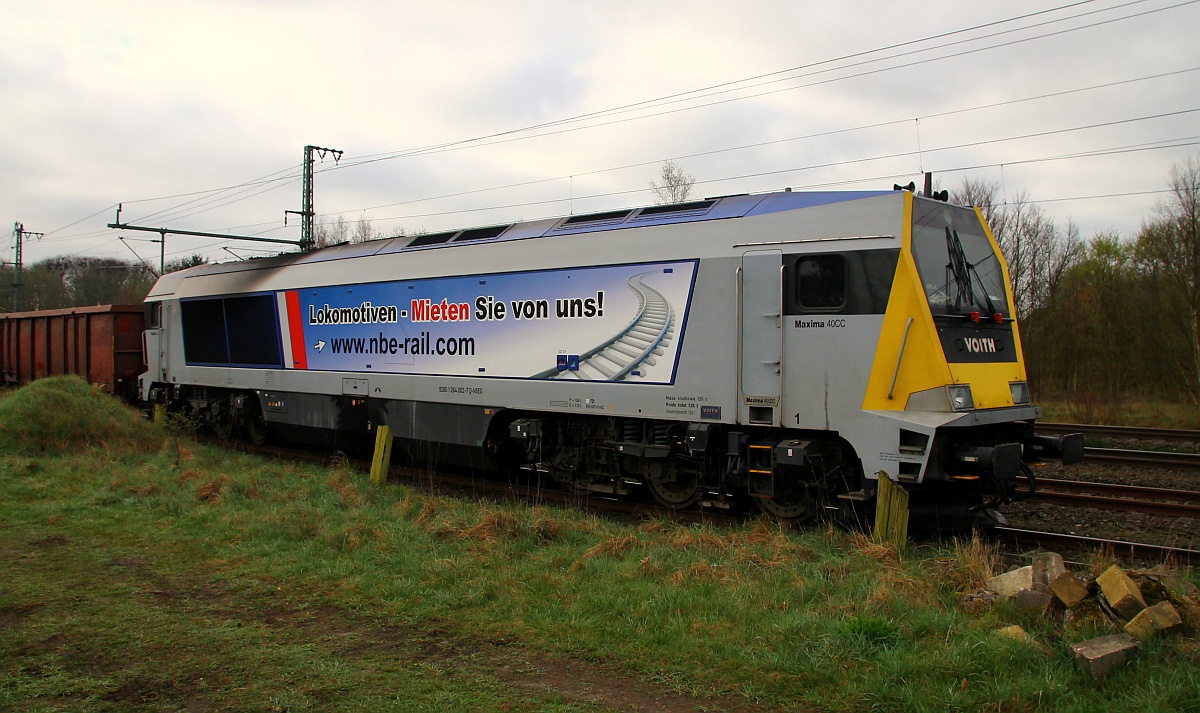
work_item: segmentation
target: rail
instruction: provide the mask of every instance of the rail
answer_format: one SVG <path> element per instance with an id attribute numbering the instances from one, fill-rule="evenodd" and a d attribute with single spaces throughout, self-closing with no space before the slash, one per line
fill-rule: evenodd
<path id="1" fill-rule="evenodd" d="M 1067 548 L 1079 550 L 1101 550 L 1109 552 L 1116 556 L 1121 556 L 1142 560 L 1148 560 L 1188 565 L 1200 564 L 1200 551 L 1189 549 L 1099 538 L 1005 527 L 996 527 L 985 531 L 995 540 L 1021 548 L 1033 547 L 1038 548 Z"/>
<path id="2" fill-rule="evenodd" d="M 1200 492 L 1114 484 L 1051 479 L 1040 479 L 1038 485 L 1037 492 L 1028 500 L 1073 507 L 1089 507 L 1127 512 L 1136 512 L 1160 515 L 1200 518 Z"/>
<path id="3" fill-rule="evenodd" d="M 1084 448 L 1084 460 L 1089 463 L 1187 470 L 1200 470 L 1200 454 L 1122 449 L 1096 448 Z"/>
<path id="4" fill-rule="evenodd" d="M 1200 442 L 1200 430 L 1172 429 L 1084 424 L 1038 422 L 1035 427 L 1038 432 L 1048 435 L 1059 435 L 1073 433 L 1082 433 L 1086 435 L 1104 436 L 1121 439 L 1165 441 Z"/>

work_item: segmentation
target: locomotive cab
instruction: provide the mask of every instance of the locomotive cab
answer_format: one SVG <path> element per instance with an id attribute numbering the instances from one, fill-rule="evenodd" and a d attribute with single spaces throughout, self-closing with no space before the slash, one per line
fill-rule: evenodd
<path id="1" fill-rule="evenodd" d="M 991 508 L 1029 495 L 1037 485 L 1029 462 L 1052 457 L 1069 464 L 1082 460 L 1082 438 L 1079 434 L 1051 439 L 1034 435 L 1033 424 L 1042 411 L 1031 403 L 1017 320 L 1006 263 L 980 211 L 913 196 L 908 198 L 911 216 L 863 408 L 893 426 L 893 447 L 876 473 L 904 483 L 914 497 L 914 515 L 930 515 L 939 527 L 954 521 L 991 515 Z"/>

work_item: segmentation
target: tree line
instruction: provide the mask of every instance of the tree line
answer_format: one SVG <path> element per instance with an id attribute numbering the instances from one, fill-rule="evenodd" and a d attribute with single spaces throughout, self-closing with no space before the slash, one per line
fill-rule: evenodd
<path id="1" fill-rule="evenodd" d="M 50 310 L 106 304 L 137 304 L 143 300 L 159 275 L 145 264 L 120 259 L 68 255 L 48 258 L 24 267 L 20 277 L 20 311 Z M 0 267 L 0 313 L 12 311 L 17 307 L 16 272 L 13 266 L 7 264 Z M 164 268 L 169 272 L 207 262 L 206 258 L 194 255 L 168 262 Z"/>
<path id="2" fill-rule="evenodd" d="M 1071 229 L 1055 230 L 1044 251 L 1019 228 L 999 241 L 1012 268 L 1021 328 L 1032 387 L 1039 395 L 1105 400 L 1138 397 L 1200 401 L 1200 158 L 1192 157 L 1170 168 L 1167 193 L 1133 237 L 1105 231 L 1084 244 Z M 1016 209 L 1001 210 L 1011 218 Z M 1000 220 L 1002 230 L 1010 225 Z"/>

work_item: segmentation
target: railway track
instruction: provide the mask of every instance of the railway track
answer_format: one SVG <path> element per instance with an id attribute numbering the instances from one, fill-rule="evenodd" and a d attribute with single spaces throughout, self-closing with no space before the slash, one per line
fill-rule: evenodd
<path id="1" fill-rule="evenodd" d="M 1177 429 L 1166 429 L 1080 424 L 1038 423 L 1035 430 L 1044 435 L 1059 435 L 1071 433 L 1126 440 L 1145 440 L 1161 442 L 1200 443 L 1200 431 Z M 1085 463 L 1185 470 L 1200 470 L 1200 454 L 1129 449 L 1087 447 L 1083 450 Z"/>
<path id="2" fill-rule="evenodd" d="M 675 317 L 673 308 L 662 294 L 642 281 L 644 277 L 656 273 L 648 272 L 631 277 L 627 284 L 640 300 L 637 314 L 625 328 L 608 340 L 580 355 L 578 369 L 561 371 L 555 369 L 539 374 L 539 378 L 549 378 L 601 381 L 638 380 L 643 374 L 642 366 L 653 366 L 669 344 L 674 335 Z"/>
<path id="3" fill-rule="evenodd" d="M 1084 462 L 1101 464 L 1185 470 L 1200 470 L 1200 454 L 1137 450 L 1133 449 L 1117 449 L 1085 447 L 1084 452 Z"/>
<path id="4" fill-rule="evenodd" d="M 985 531 L 990 537 L 1000 542 L 1022 549 L 1033 548 L 1083 550 L 1100 550 L 1111 552 L 1114 556 L 1184 565 L 1200 565 L 1200 550 L 1195 550 L 1165 546 L 1030 530 L 1006 527 L 996 527 Z"/>
<path id="5" fill-rule="evenodd" d="M 1121 511 L 1183 517 L 1200 518 L 1200 492 L 1136 486 L 1051 479 L 1038 480 L 1037 492 L 1029 501 L 1076 507 L 1089 507 Z"/>
<path id="6" fill-rule="evenodd" d="M 1200 443 L 1200 430 L 1170 429 L 1084 424 L 1057 423 L 1038 422 L 1035 430 L 1046 435 L 1060 435 L 1074 433 L 1123 439 L 1140 440 L 1187 442 Z"/>

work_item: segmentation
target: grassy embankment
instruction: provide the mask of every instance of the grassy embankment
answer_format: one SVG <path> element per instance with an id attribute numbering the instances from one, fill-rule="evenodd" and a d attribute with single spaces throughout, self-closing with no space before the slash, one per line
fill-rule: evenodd
<path id="1" fill-rule="evenodd" d="M 1036 399 L 1035 403 L 1042 407 L 1046 421 L 1053 422 L 1183 429 L 1195 430 L 1200 428 L 1200 407 L 1190 402 L 1167 402 L 1160 400 L 1137 398 L 1103 400 L 1083 398 L 1075 400 L 1057 399 Z"/>
<path id="2" fill-rule="evenodd" d="M 971 615 L 960 607 L 960 593 L 980 587 L 992 554 L 977 543 L 898 554 L 856 535 L 824 530 L 788 534 L 760 521 L 730 528 L 608 522 L 576 511 L 521 504 L 451 499 L 396 485 L 373 489 L 359 472 L 265 461 L 201 445 L 150 424 L 77 381 L 53 378 L 0 398 L 0 710 L 232 710 L 589 711 L 620 700 L 615 689 L 694 695 L 710 710 L 1063 710 L 1200 710 L 1200 644 L 1193 634 L 1150 642 L 1127 668 L 1098 685 L 1073 665 L 1065 643 L 1112 631 L 1104 621 L 1025 617 L 1002 605 Z M 995 635 L 998 626 L 1020 622 L 1047 646 L 1048 653 Z M 597 688 L 569 685 L 587 675 Z"/>

